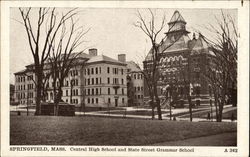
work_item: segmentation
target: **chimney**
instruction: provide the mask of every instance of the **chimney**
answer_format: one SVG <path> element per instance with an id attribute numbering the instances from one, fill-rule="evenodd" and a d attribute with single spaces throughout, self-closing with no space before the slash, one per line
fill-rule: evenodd
<path id="1" fill-rule="evenodd" d="M 126 54 L 118 54 L 118 61 L 122 62 L 126 62 Z"/>
<path id="2" fill-rule="evenodd" d="M 193 39 L 196 39 L 196 36 L 194 32 L 193 35 Z"/>
<path id="3" fill-rule="evenodd" d="M 95 48 L 91 48 L 93 49 L 89 49 L 89 55 L 93 56 L 97 56 L 97 49 Z"/>

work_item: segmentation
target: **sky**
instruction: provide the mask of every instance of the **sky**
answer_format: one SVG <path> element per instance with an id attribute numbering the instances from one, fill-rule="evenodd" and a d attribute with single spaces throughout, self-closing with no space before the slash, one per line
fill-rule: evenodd
<path id="1" fill-rule="evenodd" d="M 144 58 L 151 46 L 149 38 L 138 28 L 132 25 L 138 21 L 137 14 L 137 9 L 125 9 L 111 8 L 107 9 L 103 8 L 78 8 L 79 12 L 76 18 L 78 19 L 77 26 L 82 26 L 84 30 L 91 29 L 84 38 L 84 43 L 76 50 L 83 50 L 87 48 L 97 48 L 99 55 L 103 54 L 112 58 L 117 59 L 117 55 L 122 53 L 126 55 L 126 60 L 129 61 L 133 60 L 141 65 Z M 10 13 L 10 83 L 14 83 L 14 73 L 24 69 L 26 65 L 33 63 L 33 57 L 28 42 L 27 35 L 25 31 L 25 27 L 17 21 L 22 21 L 20 12 L 19 12 L 18 8 L 11 8 Z M 177 9 L 187 22 L 186 28 L 190 33 L 190 38 L 193 32 L 199 31 L 204 35 L 212 35 L 205 27 L 209 25 L 207 24 L 216 25 L 216 16 L 219 20 L 221 17 L 221 10 L 217 9 Z M 163 14 L 165 13 L 167 22 L 169 22 L 173 14 L 176 9 L 157 9 L 153 10 L 156 16 L 156 24 L 160 25 Z M 235 20 L 237 22 L 237 9 L 230 9 L 223 12 L 230 14 Z M 159 35 L 157 40 L 159 41 L 166 35 L 163 33 L 168 31 L 168 26 L 167 24 Z M 32 25 L 36 23 L 36 18 L 38 14 L 36 9 L 33 9 L 32 16 Z M 147 20 L 150 16 L 148 10 L 142 9 L 138 9 Z M 69 8 L 57 8 L 58 14 L 64 12 L 69 10 Z M 87 49 L 85 53 L 89 53 Z"/>

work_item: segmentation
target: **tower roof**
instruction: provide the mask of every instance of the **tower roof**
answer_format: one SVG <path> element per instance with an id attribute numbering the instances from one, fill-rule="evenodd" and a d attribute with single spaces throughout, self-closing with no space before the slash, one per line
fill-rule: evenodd
<path id="1" fill-rule="evenodd" d="M 186 24 L 186 22 L 182 16 L 179 12 L 179 11 L 176 10 L 173 15 L 169 23 L 168 24 L 179 22 L 182 22 Z"/>

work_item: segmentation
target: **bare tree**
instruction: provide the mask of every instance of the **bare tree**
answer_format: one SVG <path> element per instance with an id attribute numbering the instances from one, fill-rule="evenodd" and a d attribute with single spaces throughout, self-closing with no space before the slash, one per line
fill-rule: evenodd
<path id="1" fill-rule="evenodd" d="M 237 62 L 238 40 L 238 33 L 237 28 L 235 24 L 235 21 L 232 16 L 221 11 L 221 20 L 217 19 L 217 25 L 210 25 L 207 29 L 215 35 L 215 39 L 210 39 L 207 37 L 203 36 L 204 39 L 206 39 L 215 55 L 213 59 L 213 65 L 208 70 L 207 75 L 203 75 L 210 83 L 213 89 L 215 99 L 216 113 L 218 122 L 221 122 L 223 118 L 222 114 L 224 106 L 226 103 L 227 97 L 231 96 L 231 99 L 236 99 L 237 95 L 230 93 L 229 89 L 237 91 Z M 218 112 L 217 109 L 217 103 L 218 105 Z"/>
<path id="2" fill-rule="evenodd" d="M 76 49 L 84 42 L 83 37 L 88 33 L 90 29 L 86 30 L 84 30 L 82 26 L 80 27 L 76 27 L 76 24 L 77 20 L 75 23 L 73 17 L 71 17 L 70 28 L 69 34 L 67 36 L 66 29 L 67 31 L 66 24 L 67 23 L 63 23 L 61 31 L 61 34 L 58 42 L 50 40 L 52 44 L 52 52 L 49 56 L 49 62 L 51 66 L 51 70 L 53 82 L 53 86 L 55 109 L 56 114 L 57 114 L 58 108 L 58 104 L 60 101 L 62 97 L 63 91 L 62 93 L 62 88 L 64 85 L 65 78 L 67 77 L 70 71 L 70 70 L 75 69 L 75 70 L 72 74 L 73 78 L 70 82 L 71 92 L 71 100 L 72 98 L 72 93 L 73 85 L 74 87 L 76 81 L 74 78 L 77 72 L 77 65 L 79 65 L 81 61 L 77 58 L 82 54 L 83 50 L 79 52 L 76 52 Z"/>
<path id="3" fill-rule="evenodd" d="M 162 116 L 160 100 L 157 90 L 157 84 L 159 76 L 158 66 L 159 64 L 160 54 L 173 45 L 176 42 L 174 42 L 170 44 L 164 48 L 160 48 L 163 43 L 164 39 L 162 39 L 160 43 L 157 42 L 157 38 L 164 28 L 166 24 L 166 18 L 165 13 L 163 16 L 159 28 L 157 28 L 156 20 L 156 16 L 151 9 L 148 9 L 149 13 L 150 13 L 149 22 L 144 18 L 140 12 L 141 11 L 137 11 L 137 13 L 138 21 L 133 26 L 137 27 L 142 30 L 145 35 L 150 39 L 151 47 L 152 45 L 150 52 L 148 53 L 152 56 L 151 57 L 149 61 L 147 61 L 147 68 L 146 66 L 143 72 L 142 72 L 144 76 L 144 79 L 146 82 L 149 93 L 150 99 L 151 99 L 150 103 L 152 108 L 152 119 L 154 119 L 154 108 L 156 107 L 157 109 L 158 119 L 162 121 Z M 169 33 L 175 25 L 175 23 L 174 22 L 168 30 Z M 174 40 L 177 41 L 178 39 Z"/>
<path id="4" fill-rule="evenodd" d="M 60 17 L 58 21 L 57 20 L 58 15 L 57 17 L 55 10 L 55 8 L 42 8 L 36 9 L 32 12 L 33 9 L 29 8 L 19 8 L 23 22 L 22 24 L 25 26 L 25 31 L 26 31 L 31 52 L 33 56 L 35 70 L 36 80 L 36 115 L 38 115 L 41 113 L 40 104 L 42 97 L 42 91 L 43 73 L 45 61 L 46 61 L 51 51 L 52 47 L 51 41 L 52 42 L 54 41 L 58 31 L 61 28 L 62 24 L 76 14 L 74 9 L 73 9 L 69 11 L 65 14 Z M 46 27 L 45 33 L 41 30 Z M 37 17 L 33 19 L 34 15 L 38 15 Z M 42 36 L 45 36 L 44 41 L 42 37 Z M 34 26 L 31 25 L 35 22 Z"/>

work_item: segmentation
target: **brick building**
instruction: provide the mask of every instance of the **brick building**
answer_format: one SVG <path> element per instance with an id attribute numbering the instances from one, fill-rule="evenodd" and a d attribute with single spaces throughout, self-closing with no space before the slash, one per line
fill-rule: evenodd
<path id="1" fill-rule="evenodd" d="M 211 90 L 208 82 L 202 77 L 205 73 L 207 67 L 212 65 L 212 61 L 214 57 L 214 53 L 210 51 L 208 45 L 201 34 L 197 37 L 194 33 L 192 38 L 188 37 L 190 32 L 186 30 L 186 22 L 182 16 L 179 11 L 175 11 L 169 23 L 168 22 L 169 30 L 166 34 L 166 36 L 158 46 L 159 54 L 157 70 L 158 69 L 158 78 L 157 86 L 160 97 L 171 97 L 171 92 L 175 91 L 177 99 L 186 99 L 185 95 L 185 91 L 184 84 L 187 80 L 189 74 L 190 82 L 190 90 L 193 100 L 199 100 L 205 102 L 209 102 L 209 98 L 211 95 Z M 148 68 L 151 63 L 152 65 L 152 51 L 150 50 L 144 61 L 144 70 Z M 145 97 L 148 96 L 148 92 L 145 87 Z"/>

